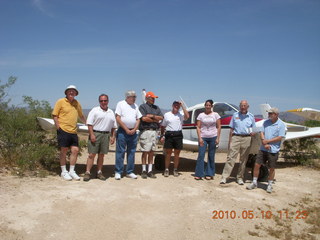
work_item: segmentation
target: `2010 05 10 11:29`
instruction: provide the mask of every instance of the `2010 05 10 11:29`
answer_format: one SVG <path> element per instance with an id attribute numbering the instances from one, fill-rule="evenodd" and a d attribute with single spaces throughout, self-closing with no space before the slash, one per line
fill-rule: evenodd
<path id="1" fill-rule="evenodd" d="M 264 211 L 260 210 L 257 214 L 252 210 L 244 210 L 238 213 L 234 210 L 229 211 L 229 210 L 224 211 L 222 210 L 214 210 L 212 213 L 212 219 L 270 219 L 273 217 L 277 217 L 280 219 L 305 219 L 309 216 L 308 211 L 304 210 L 298 210 L 294 212 L 290 212 L 287 210 L 281 210 L 273 212 L 269 210 L 268 211 Z"/>

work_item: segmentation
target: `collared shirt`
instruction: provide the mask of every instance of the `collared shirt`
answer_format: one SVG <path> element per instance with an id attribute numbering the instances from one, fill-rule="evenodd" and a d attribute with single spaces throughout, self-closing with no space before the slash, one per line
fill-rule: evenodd
<path id="1" fill-rule="evenodd" d="M 182 130 L 182 126 L 184 119 L 184 114 L 180 112 L 178 112 L 175 114 L 171 113 L 173 112 L 171 111 L 164 114 L 164 118 L 161 124 L 161 125 L 166 127 L 166 131 L 180 131 Z"/>
<path id="2" fill-rule="evenodd" d="M 278 119 L 274 124 L 270 119 L 266 120 L 265 120 L 263 124 L 262 130 L 264 134 L 265 139 L 267 140 L 280 136 L 283 138 L 285 137 L 286 133 L 286 127 L 282 120 Z M 279 152 L 280 150 L 281 141 L 276 142 L 270 143 L 268 144 L 271 146 L 270 150 L 265 149 L 263 145 L 261 145 L 260 150 L 268 152 L 275 153 Z"/>
<path id="3" fill-rule="evenodd" d="M 58 117 L 59 124 L 61 129 L 66 132 L 74 134 L 77 133 L 77 125 L 78 117 L 82 118 L 83 116 L 82 108 L 80 104 L 77 100 L 73 100 L 71 103 L 67 98 L 60 98 L 56 103 L 53 110 L 52 115 L 53 115 Z"/>
<path id="4" fill-rule="evenodd" d="M 98 107 L 95 107 L 89 112 L 87 120 L 87 124 L 93 126 L 93 130 L 100 131 L 107 131 L 111 132 L 112 128 L 116 128 L 116 121 L 115 116 L 113 111 L 109 108 L 107 110 L 103 110 L 100 106 L 96 106 Z"/>
<path id="5" fill-rule="evenodd" d="M 142 115 L 142 117 L 148 115 L 146 114 L 151 114 L 159 116 L 163 116 L 163 115 L 160 109 L 157 105 L 146 103 L 140 105 L 139 109 Z M 150 123 L 149 122 L 145 122 L 142 120 L 141 120 L 139 129 L 142 130 L 151 128 L 154 129 L 158 129 L 159 127 L 159 123 L 154 122 Z"/>
<path id="6" fill-rule="evenodd" d="M 142 116 L 138 108 L 137 104 L 133 103 L 135 104 L 129 105 L 125 100 L 121 100 L 123 101 L 118 102 L 116 108 L 115 113 L 121 117 L 121 120 L 129 129 L 134 128 L 137 121 Z"/>
<path id="7" fill-rule="evenodd" d="M 257 125 L 255 125 L 255 120 L 254 115 L 248 112 L 245 114 L 240 113 L 242 112 L 235 112 L 233 115 L 229 125 L 233 130 L 233 133 L 236 134 L 245 135 L 250 134 L 252 130 L 249 130 Z"/>

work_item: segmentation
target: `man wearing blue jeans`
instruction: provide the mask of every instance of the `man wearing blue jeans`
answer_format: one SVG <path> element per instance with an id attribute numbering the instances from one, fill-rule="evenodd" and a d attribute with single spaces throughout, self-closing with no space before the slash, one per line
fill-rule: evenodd
<path id="1" fill-rule="evenodd" d="M 133 179 L 137 178 L 133 171 L 134 171 L 135 155 L 138 137 L 138 135 L 136 132 L 139 126 L 141 115 L 137 105 L 135 103 L 136 97 L 136 93 L 133 91 L 127 91 L 125 95 L 126 99 L 122 101 L 118 102 L 117 106 L 115 111 L 118 128 L 116 136 L 116 152 L 115 175 L 115 179 L 120 180 L 123 172 L 124 164 L 124 156 L 127 152 L 127 159 L 126 176 Z"/>

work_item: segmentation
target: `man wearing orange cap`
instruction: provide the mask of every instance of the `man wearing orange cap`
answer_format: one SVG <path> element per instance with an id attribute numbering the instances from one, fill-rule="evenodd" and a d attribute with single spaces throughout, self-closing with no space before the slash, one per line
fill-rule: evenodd
<path id="1" fill-rule="evenodd" d="M 154 151 L 156 150 L 157 132 L 160 126 L 159 122 L 163 120 L 163 115 L 159 107 L 154 104 L 155 98 L 159 98 L 152 92 L 147 92 L 145 98 L 147 102 L 139 106 L 139 110 L 142 115 L 139 128 L 141 133 L 140 136 L 140 148 L 143 153 L 141 158 L 142 160 L 142 172 L 141 176 L 143 179 L 150 178 L 157 178 L 152 171 Z M 148 158 L 148 173 L 147 168 L 146 164 Z"/>
<path id="2" fill-rule="evenodd" d="M 65 180 L 80 180 L 80 177 L 76 174 L 75 170 L 75 166 L 79 150 L 78 144 L 77 127 L 77 122 L 79 117 L 83 123 L 86 123 L 86 119 L 83 114 L 81 105 L 75 98 L 79 93 L 75 85 L 71 85 L 66 88 L 65 93 L 66 97 L 58 100 L 55 105 L 52 113 L 55 124 L 57 130 L 57 134 L 58 144 L 60 148 L 60 153 L 61 177 Z M 69 173 L 66 169 L 66 157 L 69 147 L 71 151 L 70 160 L 70 168 Z"/>

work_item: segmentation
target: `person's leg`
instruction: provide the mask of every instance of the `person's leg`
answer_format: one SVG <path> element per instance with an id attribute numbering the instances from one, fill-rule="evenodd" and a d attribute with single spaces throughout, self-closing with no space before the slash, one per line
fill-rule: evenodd
<path id="1" fill-rule="evenodd" d="M 242 181 L 244 180 L 244 176 L 246 168 L 246 165 L 248 158 L 250 150 L 251 141 L 251 137 L 243 137 L 241 141 L 240 152 L 240 158 L 238 171 L 237 175 L 237 179 L 238 181 Z"/>
<path id="2" fill-rule="evenodd" d="M 134 169 L 135 159 L 135 154 L 137 145 L 138 135 L 136 134 L 132 135 L 127 135 L 127 170 L 126 168 L 127 175 L 133 173 Z"/>
<path id="3" fill-rule="evenodd" d="M 102 172 L 103 165 L 104 161 L 104 154 L 98 154 L 97 165 L 97 172 Z"/>
<path id="4" fill-rule="evenodd" d="M 127 144 L 124 130 L 120 129 L 119 128 L 117 132 L 116 145 L 116 151 L 115 158 L 116 156 L 115 169 L 115 173 L 122 174 L 124 166 L 124 157 Z"/>
<path id="5" fill-rule="evenodd" d="M 238 136 L 233 136 L 231 142 L 229 152 L 228 150 L 227 160 L 224 167 L 222 175 L 222 179 L 227 179 L 230 175 L 232 171 L 237 158 L 238 153 L 240 148 L 240 143 L 239 138 L 242 138 Z"/>
<path id="6" fill-rule="evenodd" d="M 205 175 L 211 177 L 215 176 L 215 154 L 216 146 L 215 142 L 217 137 L 213 137 L 215 138 L 207 138 L 206 140 L 208 144 L 208 156 L 207 167 L 205 171 Z"/>
<path id="7" fill-rule="evenodd" d="M 94 163 L 94 159 L 96 155 L 97 154 L 91 153 L 88 155 L 86 167 L 86 172 L 89 173 L 90 173 L 92 167 Z"/>
<path id="8" fill-rule="evenodd" d="M 195 174 L 196 178 L 200 178 L 204 177 L 204 159 L 207 146 L 207 144 L 205 140 L 203 146 L 200 146 L 199 144 L 198 152 L 198 156 L 196 165 Z"/>

